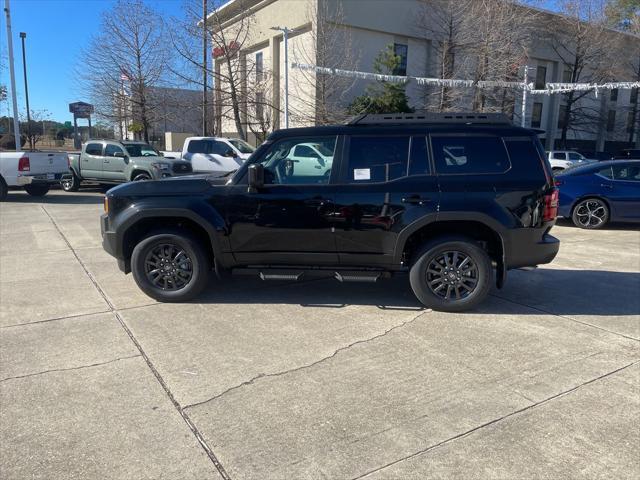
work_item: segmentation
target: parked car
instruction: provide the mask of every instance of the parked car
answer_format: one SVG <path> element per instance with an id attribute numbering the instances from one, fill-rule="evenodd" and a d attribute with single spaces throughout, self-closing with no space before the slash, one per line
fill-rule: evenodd
<path id="1" fill-rule="evenodd" d="M 189 162 L 163 158 L 153 147 L 144 142 L 138 141 L 90 140 L 83 145 L 81 154 L 69 154 L 69 163 L 68 174 L 62 178 L 61 185 L 64 190 L 70 192 L 77 191 L 84 180 L 110 185 L 132 181 L 153 180 L 192 173 L 192 168 Z"/>
<path id="2" fill-rule="evenodd" d="M 344 125 L 279 130 L 273 133 L 233 175 L 227 178 L 199 176 L 144 184 L 132 183 L 109 190 L 101 223 L 104 249 L 116 258 L 123 273 L 131 272 L 139 287 L 150 297 L 167 302 L 185 301 L 198 295 L 207 285 L 210 271 L 259 276 L 263 280 L 297 280 L 316 277 L 334 277 L 342 282 L 374 282 L 396 274 L 407 274 L 416 297 L 427 307 L 445 311 L 461 311 L 475 307 L 486 297 L 494 280 L 499 288 L 505 283 L 507 270 L 552 262 L 558 251 L 559 241 L 548 233 L 556 219 L 557 189 L 536 132 L 511 125 L 506 116 L 494 114 L 446 114 L 400 115 L 363 115 Z M 291 162 L 291 154 L 301 145 L 322 145 L 332 153 L 330 171 L 315 170 L 316 158 L 298 155 L 299 162 Z"/>
<path id="3" fill-rule="evenodd" d="M 620 160 L 625 160 L 636 159 L 640 160 L 640 150 L 638 149 L 626 149 L 619 152 L 611 159 Z"/>
<path id="4" fill-rule="evenodd" d="M 248 159 L 255 149 L 247 143 L 240 139 L 216 137 L 190 137 L 185 140 L 182 152 L 161 152 L 165 158 L 180 159 L 191 162 L 192 166 L 194 172 L 203 172 L 207 173 L 212 172 L 219 174 L 224 174 L 237 169 L 241 166 L 244 161 Z"/>
<path id="5" fill-rule="evenodd" d="M 10 187 L 23 187 L 27 193 L 34 196 L 45 196 L 51 185 L 58 183 L 63 175 L 68 171 L 67 154 L 63 152 L 29 151 L 20 151 L 14 152 L 0 152 L 0 201 L 5 200 Z"/>
<path id="6" fill-rule="evenodd" d="M 303 176 L 314 176 L 330 174 L 332 168 L 333 156 L 333 151 L 328 147 L 320 143 L 303 143 L 293 147 L 287 156 L 287 160 L 291 162 L 291 167 L 296 169 L 297 174 Z"/>
<path id="7" fill-rule="evenodd" d="M 600 228 L 611 222 L 640 222 L 640 160 L 635 161 L 621 161 L 617 160 L 604 162 L 568 170 L 557 176 L 557 184 L 560 190 L 560 198 L 559 215 L 571 219 L 576 226 L 587 229 L 595 229 Z"/>
<path id="8" fill-rule="evenodd" d="M 561 151 L 555 150 L 547 152 L 548 159 L 552 168 L 553 172 L 559 172 L 572 167 L 579 165 L 595 162 L 596 160 L 589 159 L 577 152 L 573 151 Z"/>

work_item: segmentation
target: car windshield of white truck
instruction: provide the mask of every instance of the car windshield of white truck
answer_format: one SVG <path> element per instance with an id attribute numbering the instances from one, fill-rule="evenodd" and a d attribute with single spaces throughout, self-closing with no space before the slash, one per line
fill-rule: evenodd
<path id="1" fill-rule="evenodd" d="M 239 151 L 244 154 L 248 154 L 253 153 L 255 149 L 251 146 L 242 140 L 240 139 L 230 139 L 229 142 Z"/>
<path id="2" fill-rule="evenodd" d="M 131 157 L 152 156 L 159 156 L 158 152 L 154 148 L 147 144 L 129 144 L 124 146 Z"/>

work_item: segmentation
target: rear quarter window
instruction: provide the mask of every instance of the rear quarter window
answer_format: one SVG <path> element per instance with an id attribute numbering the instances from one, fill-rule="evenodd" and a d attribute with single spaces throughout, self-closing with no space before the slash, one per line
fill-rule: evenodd
<path id="1" fill-rule="evenodd" d="M 102 144 L 98 143 L 91 143 L 87 145 L 85 149 L 85 153 L 89 155 L 95 155 L 99 156 L 102 155 Z"/>
<path id="2" fill-rule="evenodd" d="M 544 153 L 540 142 L 537 138 L 524 136 L 525 137 L 509 137 L 503 139 L 507 149 L 513 169 L 519 172 L 523 175 L 529 175 L 533 172 L 539 172 L 540 176 L 550 178 L 552 170 L 547 157 Z"/>
<path id="3" fill-rule="evenodd" d="M 486 135 L 458 136 L 432 135 L 431 140 L 436 171 L 440 174 L 481 174 L 504 173 L 512 167 L 502 137 Z"/>

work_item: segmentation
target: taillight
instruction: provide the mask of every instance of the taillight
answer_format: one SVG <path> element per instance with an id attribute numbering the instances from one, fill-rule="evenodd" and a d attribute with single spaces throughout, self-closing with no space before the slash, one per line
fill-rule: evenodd
<path id="1" fill-rule="evenodd" d="M 30 171 L 30 164 L 29 157 L 25 156 L 24 156 L 19 159 L 18 168 L 18 170 L 22 172 Z"/>
<path id="2" fill-rule="evenodd" d="M 544 196 L 544 206 L 543 221 L 546 222 L 555 220 L 557 216 L 558 211 L 559 199 L 559 191 L 556 187 L 550 193 Z"/>

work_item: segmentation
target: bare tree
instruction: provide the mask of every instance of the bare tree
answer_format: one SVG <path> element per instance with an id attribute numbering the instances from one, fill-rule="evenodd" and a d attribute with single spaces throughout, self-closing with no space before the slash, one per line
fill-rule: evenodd
<path id="1" fill-rule="evenodd" d="M 613 79 L 614 73 L 612 67 L 613 37 L 606 27 L 603 2 L 599 0 L 564 0 L 560 5 L 563 15 L 550 20 L 548 27 L 550 34 L 550 46 L 558 56 L 564 69 L 563 80 L 568 83 L 599 83 Z M 568 131 L 592 133 L 602 126 L 604 112 L 602 105 L 587 98 L 594 91 L 585 89 L 584 91 L 571 91 L 563 95 L 563 103 L 561 114 L 561 134 L 560 138 L 561 148 L 566 148 Z"/>
<path id="2" fill-rule="evenodd" d="M 162 84 L 170 56 L 164 36 L 161 22 L 157 13 L 141 0 L 118 0 L 112 9 L 103 15 L 100 27 L 89 43 L 88 47 L 83 50 L 77 70 L 77 76 L 91 97 L 98 115 L 103 118 L 119 124 L 139 125 L 144 140 L 149 141 L 149 130 L 156 107 L 150 100 L 149 89 Z"/>
<path id="3" fill-rule="evenodd" d="M 344 14 L 341 2 L 310 2 L 307 12 L 308 26 L 308 34 L 305 42 L 293 43 L 291 50 L 292 61 L 296 63 L 309 64 L 327 68 L 339 68 L 357 70 L 359 55 L 354 47 L 349 29 L 342 26 L 344 22 Z M 292 83 L 290 94 L 292 101 L 292 116 L 300 123 L 321 125 L 339 123 L 348 116 L 346 107 L 347 99 L 356 83 L 356 79 L 338 76 L 307 70 L 295 70 L 297 81 Z"/>

